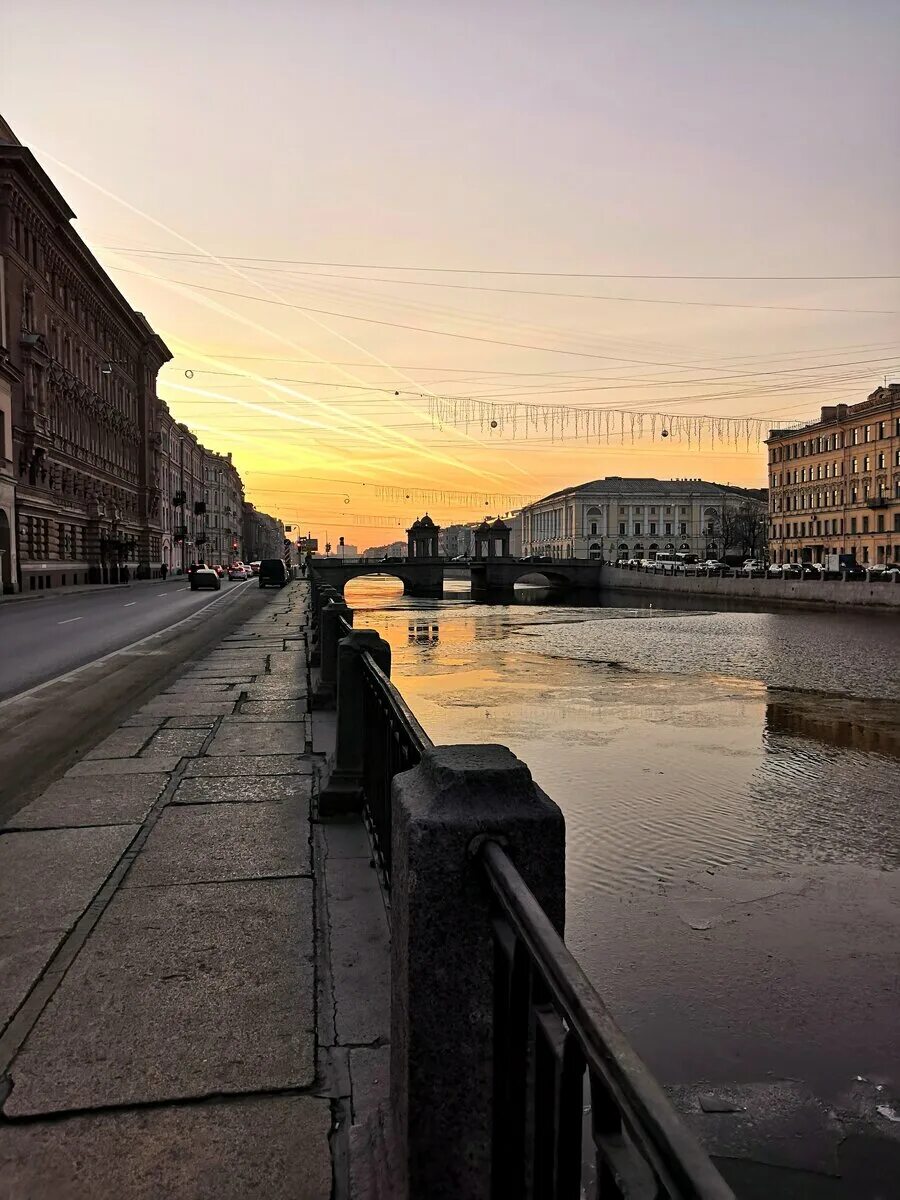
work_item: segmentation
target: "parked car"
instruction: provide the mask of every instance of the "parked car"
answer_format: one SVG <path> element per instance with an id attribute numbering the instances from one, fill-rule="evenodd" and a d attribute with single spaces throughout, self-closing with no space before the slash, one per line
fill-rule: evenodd
<path id="1" fill-rule="evenodd" d="M 891 565 L 885 568 L 883 574 L 889 581 L 894 582 L 900 580 L 900 566 Z"/>
<path id="2" fill-rule="evenodd" d="M 765 564 L 759 560 L 746 560 L 743 565 L 740 573 L 749 577 L 765 577 L 767 568 Z"/>
<path id="3" fill-rule="evenodd" d="M 727 564 L 721 560 L 713 559 L 708 559 L 699 564 L 701 568 L 703 568 L 710 572 L 720 572 L 727 569 Z"/>
<path id="4" fill-rule="evenodd" d="M 289 581 L 289 575 L 286 565 L 282 559 L 261 560 L 258 573 L 260 589 L 270 585 L 282 587 Z"/>
<path id="5" fill-rule="evenodd" d="M 234 581 L 246 581 L 249 577 L 248 573 L 243 565 L 234 565 L 229 569 L 228 576 L 229 580 Z"/>
<path id="6" fill-rule="evenodd" d="M 205 566 L 196 568 L 190 575 L 190 590 L 210 589 L 211 590 L 220 590 L 221 584 L 219 577 L 215 570 Z"/>

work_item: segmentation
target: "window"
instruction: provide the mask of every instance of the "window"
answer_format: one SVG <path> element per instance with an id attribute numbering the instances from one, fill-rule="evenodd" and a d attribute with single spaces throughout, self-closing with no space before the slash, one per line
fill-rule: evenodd
<path id="1" fill-rule="evenodd" d="M 637 536 L 641 535 L 641 522 L 634 522 L 634 535 Z"/>
<path id="2" fill-rule="evenodd" d="M 868 472 L 871 468 L 871 464 L 870 455 L 863 456 L 863 471 Z"/>
<path id="3" fill-rule="evenodd" d="M 880 452 L 877 456 L 876 461 L 876 465 L 878 469 L 884 469 L 886 465 L 886 461 L 884 452 Z"/>
<path id="4" fill-rule="evenodd" d="M 800 481 L 804 483 L 806 482 L 806 470 L 804 467 L 801 471 Z"/>
<path id="5" fill-rule="evenodd" d="M 667 536 L 672 534 L 672 522 L 667 522 L 664 527 L 664 531 Z"/>
<path id="6" fill-rule="evenodd" d="M 687 532 L 687 522 L 681 522 L 679 532 L 684 536 Z"/>
<path id="7" fill-rule="evenodd" d="M 590 528 L 590 532 L 592 536 L 597 534 L 597 522 L 591 522 Z"/>
<path id="8" fill-rule="evenodd" d="M 624 522 L 619 522 L 619 532 L 620 536 L 626 535 L 626 526 Z"/>
<path id="9" fill-rule="evenodd" d="M 864 441 L 869 442 L 871 438 L 871 425 L 865 425 L 864 430 Z"/>
<path id="10" fill-rule="evenodd" d="M 852 430 L 851 443 L 854 446 L 859 444 L 859 438 L 860 432 L 859 428 L 855 428 Z"/>
<path id="11" fill-rule="evenodd" d="M 657 522 L 650 522 L 649 527 L 649 533 L 651 536 L 656 535 L 657 531 Z"/>
<path id="12" fill-rule="evenodd" d="M 850 533 L 855 535 L 857 532 L 857 518 L 853 517 L 850 520 Z"/>
<path id="13" fill-rule="evenodd" d="M 869 533 L 869 516 L 862 516 L 862 533 Z"/>
<path id="14" fill-rule="evenodd" d="M 856 474 L 858 471 L 858 459 L 855 457 L 851 457 L 851 473 Z"/>
<path id="15" fill-rule="evenodd" d="M 876 524 L 877 532 L 882 533 L 885 531 L 885 520 L 883 515 L 878 515 Z"/>
<path id="16" fill-rule="evenodd" d="M 884 421 L 878 422 L 878 438 L 881 439 L 887 436 L 886 431 L 886 427 L 887 423 Z"/>
<path id="17" fill-rule="evenodd" d="M 686 516 L 688 511 L 686 506 L 681 506 L 680 511 L 680 515 L 682 516 Z"/>
<path id="18" fill-rule="evenodd" d="M 850 503 L 857 503 L 858 499 L 858 491 L 855 487 L 850 489 Z"/>

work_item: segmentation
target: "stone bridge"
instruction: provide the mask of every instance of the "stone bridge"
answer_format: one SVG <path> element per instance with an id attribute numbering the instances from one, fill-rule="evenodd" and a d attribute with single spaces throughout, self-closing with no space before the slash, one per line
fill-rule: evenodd
<path id="1" fill-rule="evenodd" d="M 602 579 L 602 565 L 598 562 L 579 560 L 555 560 L 551 563 L 530 563 L 509 558 L 461 563 L 442 558 L 420 559 L 404 559 L 394 562 L 381 562 L 365 560 L 342 560 L 335 558 L 311 558 L 310 564 L 320 583 L 329 584 L 342 593 L 347 582 L 358 577 L 377 574 L 394 576 L 402 582 L 405 595 L 421 597 L 441 597 L 445 570 L 469 570 L 473 597 L 496 600 L 511 597 L 516 582 L 533 575 L 543 576 L 551 586 L 562 591 L 599 590 Z"/>

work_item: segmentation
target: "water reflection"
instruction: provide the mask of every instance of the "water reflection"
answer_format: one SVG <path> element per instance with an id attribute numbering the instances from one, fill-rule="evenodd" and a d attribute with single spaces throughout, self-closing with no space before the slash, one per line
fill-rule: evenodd
<path id="1" fill-rule="evenodd" d="M 439 622 L 410 622 L 408 626 L 408 643 L 418 645 L 433 646 L 439 644 Z"/>
<path id="2" fill-rule="evenodd" d="M 855 1075 L 877 1064 L 881 1076 L 900 1080 L 895 1018 L 900 900 L 900 796 L 897 788 L 900 715 L 900 632 L 896 621 L 861 614 L 727 611 L 654 605 L 639 595 L 604 596 L 604 606 L 558 605 L 538 589 L 528 589 L 520 604 L 474 605 L 463 581 L 449 581 L 443 600 L 412 600 L 369 579 L 352 601 L 393 645 L 395 678 L 420 721 L 437 742 L 503 742 L 527 762 L 538 782 L 563 809 L 567 824 L 568 940 L 643 1055 L 667 1082 L 795 1077 L 833 1104 Z"/>

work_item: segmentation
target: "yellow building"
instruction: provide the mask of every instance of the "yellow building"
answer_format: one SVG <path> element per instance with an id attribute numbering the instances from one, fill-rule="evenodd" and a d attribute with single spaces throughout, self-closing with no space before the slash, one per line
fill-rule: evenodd
<path id="1" fill-rule="evenodd" d="M 772 562 L 819 561 L 828 553 L 852 554 L 861 564 L 900 563 L 900 383 L 878 388 L 862 404 L 822 407 L 820 420 L 796 429 L 772 429 L 766 443 L 769 449 L 769 549 Z"/>

